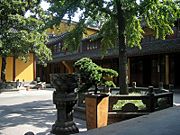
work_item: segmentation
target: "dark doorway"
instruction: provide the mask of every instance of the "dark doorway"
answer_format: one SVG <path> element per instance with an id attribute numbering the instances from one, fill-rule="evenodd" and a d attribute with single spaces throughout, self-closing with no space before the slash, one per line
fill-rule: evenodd
<path id="1" fill-rule="evenodd" d="M 151 69 L 152 71 L 151 67 L 152 63 L 152 59 L 149 57 L 144 57 L 143 60 L 143 86 L 147 86 L 151 85 Z"/>
<path id="2" fill-rule="evenodd" d="M 176 54 L 174 58 L 174 71 L 175 75 L 174 73 L 175 86 L 176 88 L 180 88 L 180 59 L 179 61 L 180 57 L 180 54 Z"/>
<path id="3" fill-rule="evenodd" d="M 131 58 L 130 61 L 130 79 L 131 83 L 130 81 L 131 85 L 133 81 L 134 82 L 138 83 L 137 84 L 137 86 L 143 86 L 143 75 L 142 77 L 143 73 L 143 63 L 142 58 L 138 57 L 133 57 L 135 58 Z"/>

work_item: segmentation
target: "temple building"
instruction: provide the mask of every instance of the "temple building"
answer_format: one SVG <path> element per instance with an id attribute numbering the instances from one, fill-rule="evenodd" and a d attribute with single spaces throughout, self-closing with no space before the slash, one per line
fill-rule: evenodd
<path id="1" fill-rule="evenodd" d="M 133 48 L 127 48 L 128 62 L 128 75 L 129 85 L 133 82 L 137 82 L 137 86 L 147 86 L 151 85 L 158 86 L 159 82 L 163 82 L 165 86 L 169 84 L 174 84 L 176 88 L 180 87 L 180 63 L 178 59 L 180 58 L 180 20 L 178 19 L 173 28 L 174 34 L 166 37 L 166 40 L 159 40 L 155 39 L 152 31 L 148 29 L 144 28 L 145 34 L 141 44 L 143 49 Z M 92 34 L 96 33 L 97 30 L 92 28 L 87 28 L 90 32 L 89 36 L 84 38 L 80 47 L 76 52 L 71 53 L 66 50 L 63 50 L 63 38 L 67 33 L 64 31 L 60 33 L 56 33 L 55 35 L 51 35 L 48 44 L 47 42 L 48 47 L 52 49 L 53 55 L 53 60 L 49 62 L 46 67 L 39 65 L 38 64 L 36 70 L 38 75 L 41 79 L 43 81 L 49 82 L 49 74 L 54 73 L 74 73 L 73 63 L 79 59 L 83 57 L 88 57 L 92 58 L 94 62 L 104 67 L 108 67 L 114 69 L 118 72 L 118 47 L 113 48 L 108 50 L 108 53 L 102 58 L 102 54 L 100 50 L 101 46 L 101 39 L 97 39 L 96 41 L 91 41 Z M 113 80 L 118 84 L 117 81 L 118 77 Z"/>
<path id="2" fill-rule="evenodd" d="M 67 21 L 63 20 L 58 27 L 55 27 L 47 29 L 47 33 L 49 36 L 49 41 L 45 44 L 52 50 L 53 56 L 53 60 L 47 63 L 45 67 L 36 63 L 35 55 L 30 54 L 29 59 L 26 63 L 12 57 L 7 57 L 6 76 L 6 81 L 15 81 L 19 79 L 21 81 L 32 81 L 37 79 L 37 77 L 40 77 L 41 81 L 50 82 L 50 77 L 48 76 L 52 73 L 74 73 L 73 63 L 83 57 L 90 57 L 95 62 L 103 67 L 111 68 L 118 71 L 118 46 L 114 48 L 108 50 L 108 53 L 102 57 L 101 46 L 101 39 L 91 40 L 94 34 L 98 32 L 98 28 L 88 27 L 86 29 L 86 34 L 83 39 L 79 49 L 73 53 L 63 49 L 63 40 L 65 35 L 68 34 L 68 31 L 73 29 L 76 25 L 74 22 L 69 25 Z M 178 59 L 180 58 L 180 19 L 178 19 L 175 24 L 175 28 L 173 26 L 174 34 L 166 37 L 166 40 L 159 40 L 155 39 L 152 31 L 146 28 L 144 29 L 145 33 L 144 37 L 141 42 L 142 48 L 141 50 L 137 48 L 127 48 L 128 62 L 128 80 L 130 85 L 133 81 L 137 82 L 137 86 L 146 86 L 151 85 L 158 86 L 159 82 L 163 82 L 164 85 L 173 84 L 176 88 L 180 87 L 180 63 Z M 0 71 L 1 69 L 2 60 L 0 57 Z M 118 84 L 117 82 L 118 78 L 114 78 L 115 83 Z"/>
<path id="3" fill-rule="evenodd" d="M 49 69 L 53 71 L 47 72 L 42 69 L 43 70 L 39 71 L 39 67 L 37 64 L 38 71 L 36 71 L 36 60 L 37 60 L 33 54 L 32 53 L 29 55 L 29 59 L 25 62 L 10 56 L 11 57 L 7 57 L 6 62 L 7 63 L 6 68 L 6 74 L 5 78 L 7 82 L 11 81 L 15 81 L 17 80 L 21 81 L 30 82 L 38 79 L 37 78 L 36 72 L 38 75 L 41 74 L 40 76 L 42 80 L 47 80 L 49 81 L 49 72 L 54 72 L 53 70 L 55 69 Z M 59 26 L 47 29 L 46 31 L 49 36 L 49 41 L 47 44 L 52 50 L 53 48 L 53 52 L 56 51 L 56 53 L 64 52 L 60 49 L 62 47 L 59 41 L 66 33 L 74 28 L 75 28 L 76 24 L 77 23 L 73 22 L 70 25 L 66 20 L 62 20 Z M 86 35 L 83 36 L 85 37 L 92 34 L 93 34 L 97 32 L 97 29 L 93 28 L 87 28 L 86 31 Z M 0 56 L 0 72 L 1 70 L 2 62 L 2 58 Z M 65 65 L 69 65 L 65 62 L 63 62 L 62 67 Z M 45 75 L 48 79 L 44 79 L 44 77 Z M 66 66 L 67 69 L 70 70 L 72 70 L 67 68 L 70 68 Z M 49 64 L 52 62 L 48 63 L 48 68 L 49 66 Z M 56 35 L 61 35 L 59 36 L 54 36 Z M 64 69 L 63 72 L 65 72 Z M 52 46 L 50 45 L 53 44 Z M 59 46 L 60 48 L 58 48 Z M 1 77 L 1 73 L 0 75 Z"/>

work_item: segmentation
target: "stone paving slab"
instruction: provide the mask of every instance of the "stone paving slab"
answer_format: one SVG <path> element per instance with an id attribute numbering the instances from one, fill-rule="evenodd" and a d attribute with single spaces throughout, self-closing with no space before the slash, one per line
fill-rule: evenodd
<path id="1" fill-rule="evenodd" d="M 146 115 L 132 119 L 125 121 L 109 125 L 109 126 L 102 128 L 90 130 L 86 132 L 76 134 L 79 135 L 180 135 L 180 106 L 176 106 L 164 110 L 155 112 L 148 115 Z"/>
<path id="2" fill-rule="evenodd" d="M 1 93 L 0 96 L 0 135 L 25 135 L 23 134 L 29 131 L 33 131 L 36 135 L 50 135 L 50 130 L 56 119 L 56 111 L 55 106 L 52 101 L 52 96 L 53 90 L 33 90 L 35 89 L 27 91 L 26 90 L 13 92 L 9 92 Z M 86 131 L 86 126 L 85 121 L 82 121 L 78 119 L 75 119 L 75 121 L 80 131 L 80 132 L 85 131 Z"/>
<path id="3" fill-rule="evenodd" d="M 11 92 L 0 93 L 0 135 L 22 135 L 29 131 L 33 131 L 37 135 L 50 135 L 51 126 L 55 122 L 56 116 L 56 111 L 55 106 L 52 101 L 52 97 L 53 89 L 41 90 L 32 89 L 28 91 L 24 90 L 17 91 Z M 91 130 L 87 132 L 82 132 L 86 130 L 86 122 L 78 119 L 74 119 L 78 127 L 82 133 L 79 133 L 79 135 L 180 135 L 180 97 L 180 93 L 176 93 L 174 96 L 174 101 L 175 105 L 179 105 L 179 106 L 168 109 L 137 118 L 122 122 L 113 124 L 101 129 Z"/>

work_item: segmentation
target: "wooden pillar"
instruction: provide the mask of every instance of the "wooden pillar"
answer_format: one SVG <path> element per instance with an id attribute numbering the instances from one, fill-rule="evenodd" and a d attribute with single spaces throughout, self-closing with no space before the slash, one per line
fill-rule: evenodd
<path id="1" fill-rule="evenodd" d="M 82 45 L 83 45 L 81 41 L 80 45 L 79 52 L 82 53 Z"/>
<path id="2" fill-rule="evenodd" d="M 63 70 L 64 70 L 64 66 L 60 61 L 59 66 L 59 73 L 64 73 Z"/>
<path id="3" fill-rule="evenodd" d="M 33 80 L 34 80 L 38 79 L 36 77 L 36 59 L 34 53 L 33 56 Z"/>
<path id="4" fill-rule="evenodd" d="M 168 85 L 169 83 L 169 56 L 167 54 L 165 57 L 165 84 Z"/>
<path id="5" fill-rule="evenodd" d="M 129 85 L 130 81 L 130 58 L 128 58 L 128 76 L 127 80 L 129 81 L 127 81 Z"/>
<path id="6" fill-rule="evenodd" d="M 46 69 L 45 76 L 45 80 L 46 82 L 50 82 L 50 79 L 49 79 L 51 72 L 50 73 L 51 69 L 51 63 L 48 63 Z"/>
<path id="7" fill-rule="evenodd" d="M 72 66 L 65 61 L 62 61 L 63 65 L 66 67 L 69 74 L 73 73 L 73 69 Z"/>
<path id="8" fill-rule="evenodd" d="M 50 70 L 51 68 L 50 73 L 51 75 L 51 73 L 55 73 L 55 72 L 54 68 L 56 63 L 51 63 L 50 66 L 51 66 Z"/>

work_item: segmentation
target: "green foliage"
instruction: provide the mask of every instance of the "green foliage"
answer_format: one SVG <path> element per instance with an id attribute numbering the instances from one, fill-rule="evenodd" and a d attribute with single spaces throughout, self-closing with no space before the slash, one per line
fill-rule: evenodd
<path id="1" fill-rule="evenodd" d="M 52 21 L 50 21 L 50 25 L 58 24 L 65 14 L 69 15 L 70 22 L 71 22 L 71 18 L 74 14 L 74 13 L 80 9 L 82 12 L 80 19 L 81 29 L 85 26 L 81 22 L 88 23 L 88 18 L 91 23 L 93 19 L 98 25 L 100 30 L 98 34 L 97 38 L 101 37 L 102 38 L 101 42 L 102 48 L 103 53 L 106 53 L 108 49 L 118 45 L 120 54 L 118 55 L 122 59 L 119 64 L 121 72 L 120 70 L 121 75 L 119 76 L 119 80 L 121 88 L 123 93 L 127 93 L 127 83 L 126 79 L 127 73 L 124 74 L 127 61 L 125 52 L 127 47 L 136 47 L 141 48 L 141 42 L 144 33 L 143 28 L 144 27 L 150 28 L 153 31 L 156 38 L 165 39 L 165 36 L 173 33 L 172 27 L 176 19 L 180 17 L 180 5 L 177 0 L 116 0 L 60 0 L 62 1 L 56 0 L 47 0 L 51 5 L 49 10 L 49 14 L 52 14 Z M 83 30 L 78 31 L 78 35 L 76 30 L 71 30 L 71 37 L 65 43 L 69 50 L 77 49 L 80 45 L 81 41 L 77 41 L 82 39 Z M 77 36 L 80 35 L 80 38 Z M 119 42 L 116 41 L 119 40 Z"/>
<path id="2" fill-rule="evenodd" d="M 45 25 L 44 20 L 46 16 L 43 10 L 39 7 L 40 1 L 38 0 L 29 1 L 13 0 L 4 0 L 0 2 L 0 19 L 1 21 L 0 26 L 1 24 L 0 31 L 0 55 L 1 57 L 14 56 L 14 57 L 22 59 L 26 61 L 28 59 L 29 53 L 34 53 L 37 57 L 39 61 L 40 62 L 44 64 L 45 63 L 49 60 L 51 59 L 51 51 L 46 47 L 45 42 L 47 42 L 47 36 L 43 29 Z M 26 11 L 28 11 L 32 13 L 27 17 L 24 15 L 28 12 Z"/>
<path id="3" fill-rule="evenodd" d="M 92 62 L 93 61 L 89 58 L 85 58 L 87 57 L 81 59 L 76 62 L 75 62 L 74 66 L 77 68 L 78 72 L 79 73 L 84 84 L 80 89 L 80 91 L 87 91 L 90 87 L 95 86 L 96 90 L 95 93 L 97 93 L 97 86 L 116 87 L 115 86 L 115 84 L 111 81 L 107 80 L 107 77 L 113 78 L 111 77 L 117 77 L 118 75 L 118 74 L 115 70 L 104 68 L 103 68 Z"/>
<path id="4" fill-rule="evenodd" d="M 163 0 L 162 2 L 158 0 L 154 1 L 148 0 L 143 2 L 142 2 L 140 6 L 141 12 L 142 12 L 142 16 L 145 22 L 148 27 L 154 30 L 156 38 L 166 39 L 165 38 L 165 37 L 168 33 L 168 35 L 173 34 L 173 32 L 172 28 L 174 25 L 174 23 L 179 16 L 180 18 L 180 10 L 179 5 L 172 0 Z"/>
<path id="5" fill-rule="evenodd" d="M 143 37 L 144 32 L 142 28 L 144 25 L 150 28 L 155 31 L 156 38 L 165 39 L 166 34 L 173 34 L 172 27 L 174 22 L 180 15 L 180 10 L 178 2 L 171 0 L 143 0 L 139 2 L 136 0 L 108 0 L 110 1 L 104 0 L 99 0 L 97 1 L 93 0 L 63 1 L 60 2 L 57 0 L 52 1 L 46 0 L 52 4 L 49 10 L 50 13 L 56 13 L 53 19 L 54 24 L 59 24 L 59 18 L 63 19 L 62 18 L 65 14 L 69 14 L 69 19 L 74 16 L 74 13 L 80 9 L 82 12 L 82 16 L 80 16 L 80 23 L 84 22 L 85 23 L 91 22 L 94 20 L 93 24 L 96 22 L 100 28 L 99 36 L 102 37 L 102 50 L 105 51 L 109 48 L 111 48 L 115 46 L 117 42 L 118 36 L 118 30 L 117 32 L 118 24 L 118 17 L 119 12 L 117 12 L 117 6 L 121 6 L 122 11 L 126 21 L 125 24 L 125 31 L 123 31 L 127 41 L 126 45 L 132 47 L 136 46 L 141 48 L 140 42 Z M 76 40 L 76 41 L 81 39 L 77 35 L 75 30 L 72 30 L 73 35 L 72 42 L 68 41 L 67 43 L 69 48 L 73 47 L 76 49 L 72 43 Z M 78 47 L 81 42 L 77 42 L 75 45 Z M 83 33 L 85 31 L 78 31 Z M 81 34 L 78 35 L 82 38 Z M 121 5 L 117 5 L 118 2 Z M 84 21 L 88 19 L 89 21 Z"/>
<path id="6" fill-rule="evenodd" d="M 144 104 L 143 103 L 141 100 L 118 100 L 118 102 L 117 103 L 113 105 L 113 110 L 122 110 L 122 108 L 125 104 L 130 103 L 131 103 L 138 107 L 138 110 L 141 110 L 146 109 L 146 105 Z M 142 94 L 135 92 L 133 92 L 128 94 L 131 96 L 139 96 Z"/>
<path id="7" fill-rule="evenodd" d="M 80 24 L 79 22 L 78 25 L 76 25 L 75 29 L 74 29 L 69 33 L 66 35 L 63 42 L 64 42 L 63 47 L 63 48 L 68 49 L 68 51 L 72 52 L 79 49 L 79 46 L 81 42 L 82 37 L 83 38 L 84 27 L 84 23 L 83 20 Z"/>
<path id="8" fill-rule="evenodd" d="M 113 106 L 113 110 L 122 110 L 122 108 L 125 104 L 130 103 L 131 103 L 138 107 L 139 110 L 142 110 L 146 108 L 146 104 L 145 106 L 141 100 L 118 100 L 118 102 L 114 105 Z"/>
<path id="9" fill-rule="evenodd" d="M 101 48 L 103 53 L 106 53 L 107 49 L 114 48 L 116 46 L 117 42 L 118 37 L 117 39 L 118 30 L 116 25 L 113 25 L 117 23 L 117 20 L 114 18 L 113 18 L 109 19 L 109 20 L 105 22 L 100 31 L 99 34 L 100 37 L 103 37 L 101 41 Z"/>

